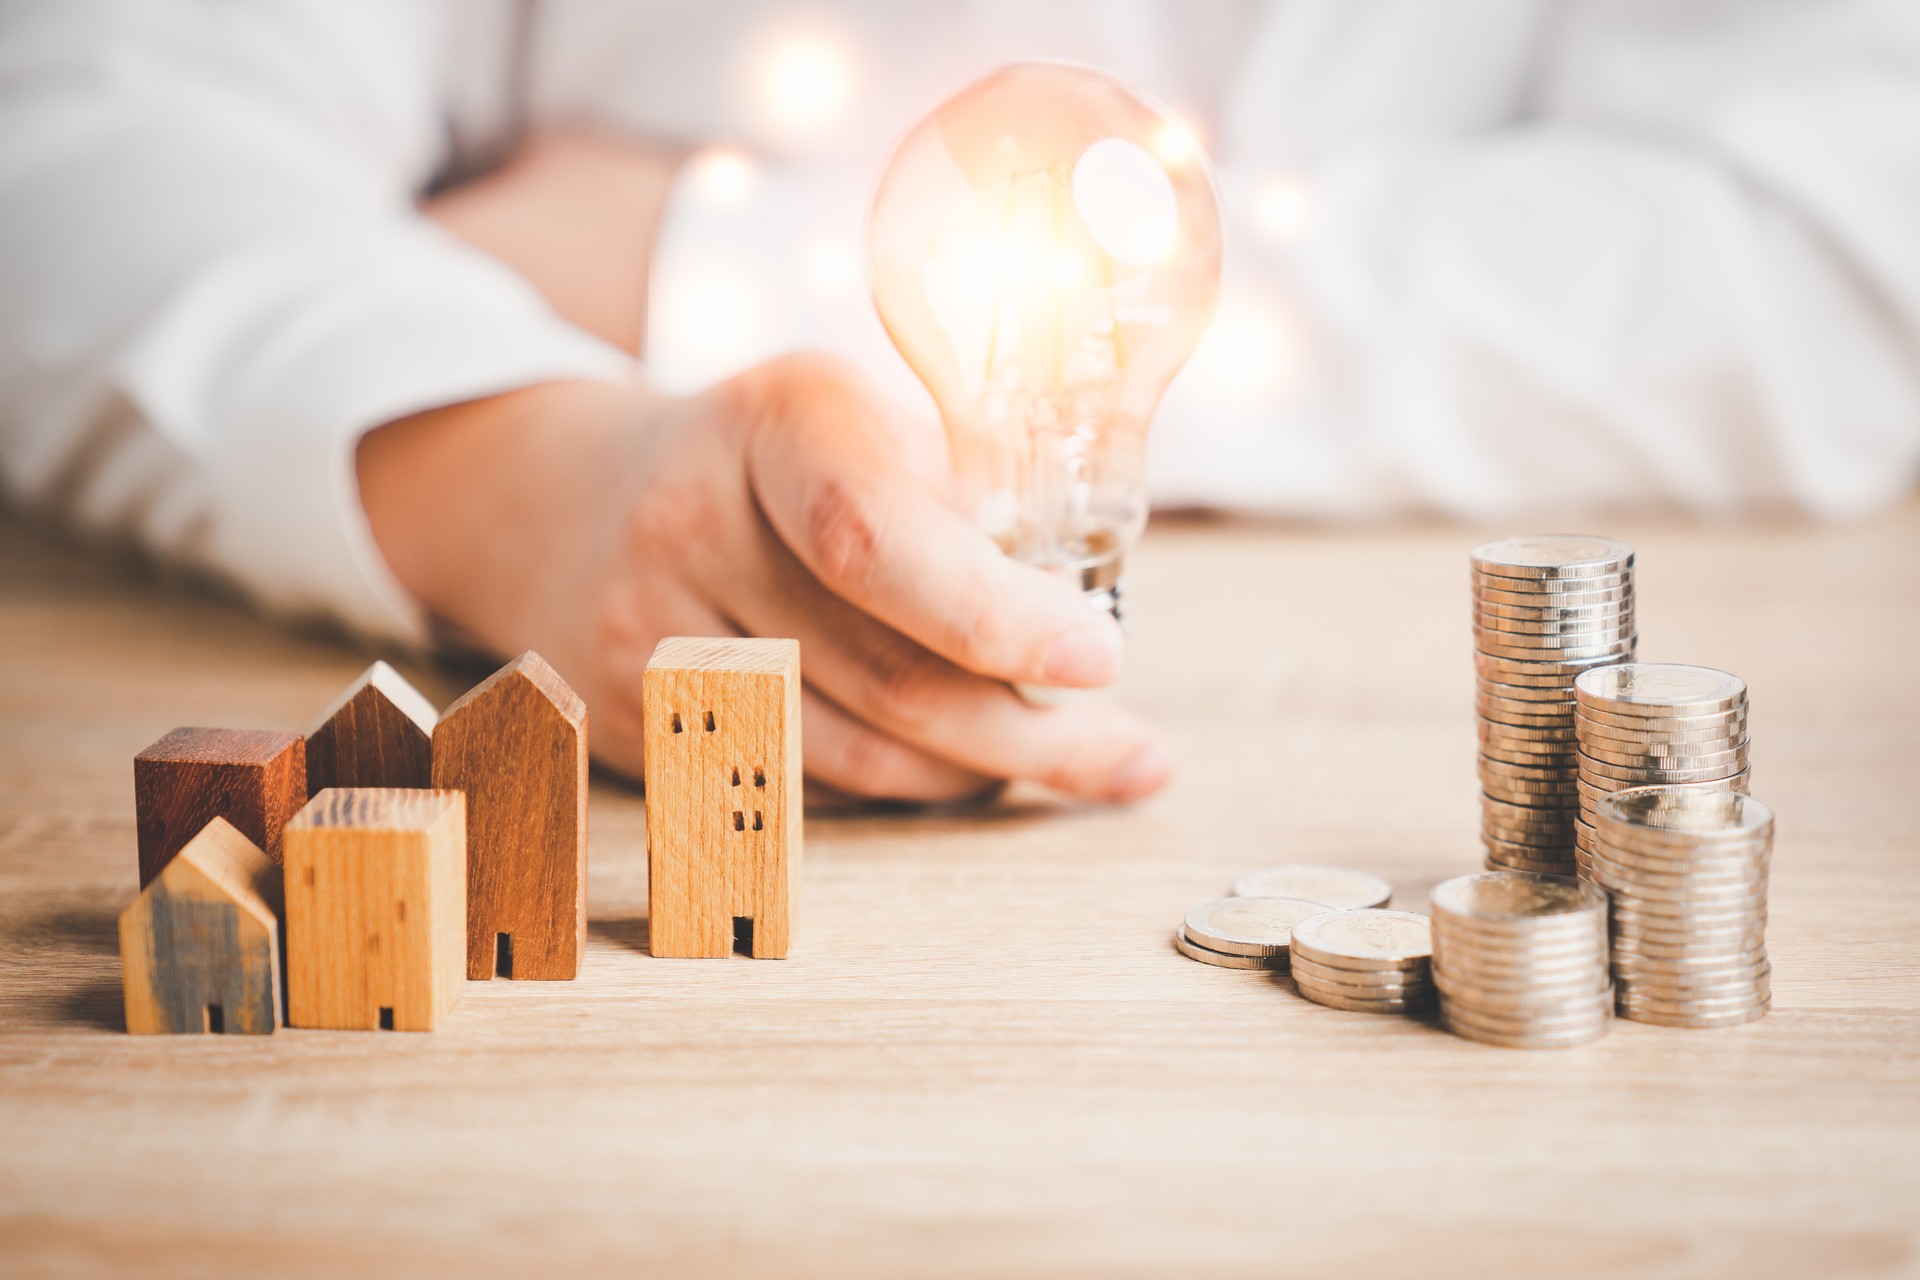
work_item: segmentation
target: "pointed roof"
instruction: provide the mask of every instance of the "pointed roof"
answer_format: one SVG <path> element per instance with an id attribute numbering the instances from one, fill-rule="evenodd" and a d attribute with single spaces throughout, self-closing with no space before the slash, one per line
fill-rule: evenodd
<path id="1" fill-rule="evenodd" d="M 546 661 L 530 649 L 501 668 L 447 707 L 439 716 L 442 723 L 449 722 L 471 707 L 488 700 L 510 683 L 518 681 L 536 690 L 571 724 L 578 727 L 584 724 L 587 708 L 584 702 Z"/>
<path id="2" fill-rule="evenodd" d="M 317 732 L 364 692 L 372 690 L 383 698 L 429 739 L 439 717 L 430 700 L 384 660 L 376 660 L 321 713 L 309 731 L 309 737 Z"/>
<path id="3" fill-rule="evenodd" d="M 130 911 L 163 884 L 174 887 L 190 877 L 205 882 L 267 928 L 275 927 L 283 906 L 282 873 L 259 847 L 223 818 L 215 817 L 180 850 L 141 891 Z"/>

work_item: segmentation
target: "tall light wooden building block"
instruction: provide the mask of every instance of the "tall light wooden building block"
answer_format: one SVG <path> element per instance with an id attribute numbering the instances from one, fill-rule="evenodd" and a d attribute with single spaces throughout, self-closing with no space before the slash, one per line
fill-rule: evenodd
<path id="1" fill-rule="evenodd" d="M 435 787 L 465 791 L 468 809 L 468 865 L 467 978 L 571 979 L 577 976 L 586 934 L 588 738 L 586 705 L 540 655 L 528 651 L 477 686 L 442 712 L 433 736 L 432 782 Z"/>
<path id="2" fill-rule="evenodd" d="M 225 818 L 278 865 L 282 860 L 281 828 L 306 799 L 304 741 L 292 733 L 188 727 L 173 730 L 135 757 L 135 791 L 140 884 L 146 886 L 173 855 L 215 817 Z"/>
<path id="3" fill-rule="evenodd" d="M 305 752 L 307 797 L 331 787 L 372 787 L 425 788 L 431 786 L 431 738 L 438 715 L 431 702 L 390 665 L 378 660 L 334 700 L 307 735 Z"/>
<path id="4" fill-rule="evenodd" d="M 457 1000 L 464 982 L 466 903 L 466 804 L 459 792 L 371 788 L 323 790 L 287 824 L 285 876 L 289 1025 L 314 1028 L 432 1030 Z"/>
<path id="5" fill-rule="evenodd" d="M 177 852 L 122 913 L 119 924 L 127 1031 L 137 1034 L 270 1034 L 281 1024 L 279 920 L 282 904 L 282 873 L 257 846 L 226 820 L 216 816 Z"/>
<path id="6" fill-rule="evenodd" d="M 801 680 L 799 646 L 795 640 L 668 638 L 659 643 L 643 676 L 643 737 L 650 892 L 649 946 L 656 957 L 723 957 L 743 949 L 756 958 L 783 958 L 789 950 L 801 864 L 802 836 Z"/>

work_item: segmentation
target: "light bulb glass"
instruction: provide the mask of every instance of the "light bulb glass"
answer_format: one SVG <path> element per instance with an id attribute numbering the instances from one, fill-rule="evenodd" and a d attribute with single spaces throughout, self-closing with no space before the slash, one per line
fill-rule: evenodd
<path id="1" fill-rule="evenodd" d="M 934 398 L 949 435 L 956 493 L 970 517 L 1016 559 L 1069 576 L 1116 613 L 1121 559 L 1146 526 L 1145 436 L 1163 391 L 1202 336 L 1217 296 L 1221 257 L 1219 213 L 1207 165 L 1194 133 L 1162 106 L 1100 71 L 1068 63 L 1034 62 L 1007 66 L 961 91 L 908 132 L 881 171 L 868 220 L 868 261 L 873 298 L 888 334 Z"/>

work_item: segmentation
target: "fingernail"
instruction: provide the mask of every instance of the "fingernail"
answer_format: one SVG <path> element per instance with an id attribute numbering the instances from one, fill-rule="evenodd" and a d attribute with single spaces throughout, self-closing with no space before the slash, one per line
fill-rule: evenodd
<path id="1" fill-rule="evenodd" d="M 1159 790 L 1170 780 L 1175 765 L 1171 754 L 1163 744 L 1155 742 L 1146 747 L 1115 773 L 1109 781 L 1110 794 L 1117 800 L 1130 800 L 1140 798 Z"/>
<path id="2" fill-rule="evenodd" d="M 1117 628 L 1109 623 L 1102 622 L 1074 627 L 1058 637 L 1046 654 L 1041 671 L 1041 680 L 1048 684 L 1087 687 L 1109 684 L 1118 676 L 1122 662 L 1121 639 Z"/>

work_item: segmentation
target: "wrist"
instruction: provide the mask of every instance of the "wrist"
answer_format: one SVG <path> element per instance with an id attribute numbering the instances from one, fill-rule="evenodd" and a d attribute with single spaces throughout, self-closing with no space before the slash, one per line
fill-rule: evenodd
<path id="1" fill-rule="evenodd" d="M 555 382 L 416 414 L 370 431 L 359 443 L 356 461 L 361 500 L 376 542 L 396 578 L 433 617 L 501 652 L 525 645 L 529 623 L 561 586 L 571 556 L 598 537 L 596 524 L 620 506 L 617 493 L 642 421 L 656 401 L 641 388 L 594 382 Z"/>

